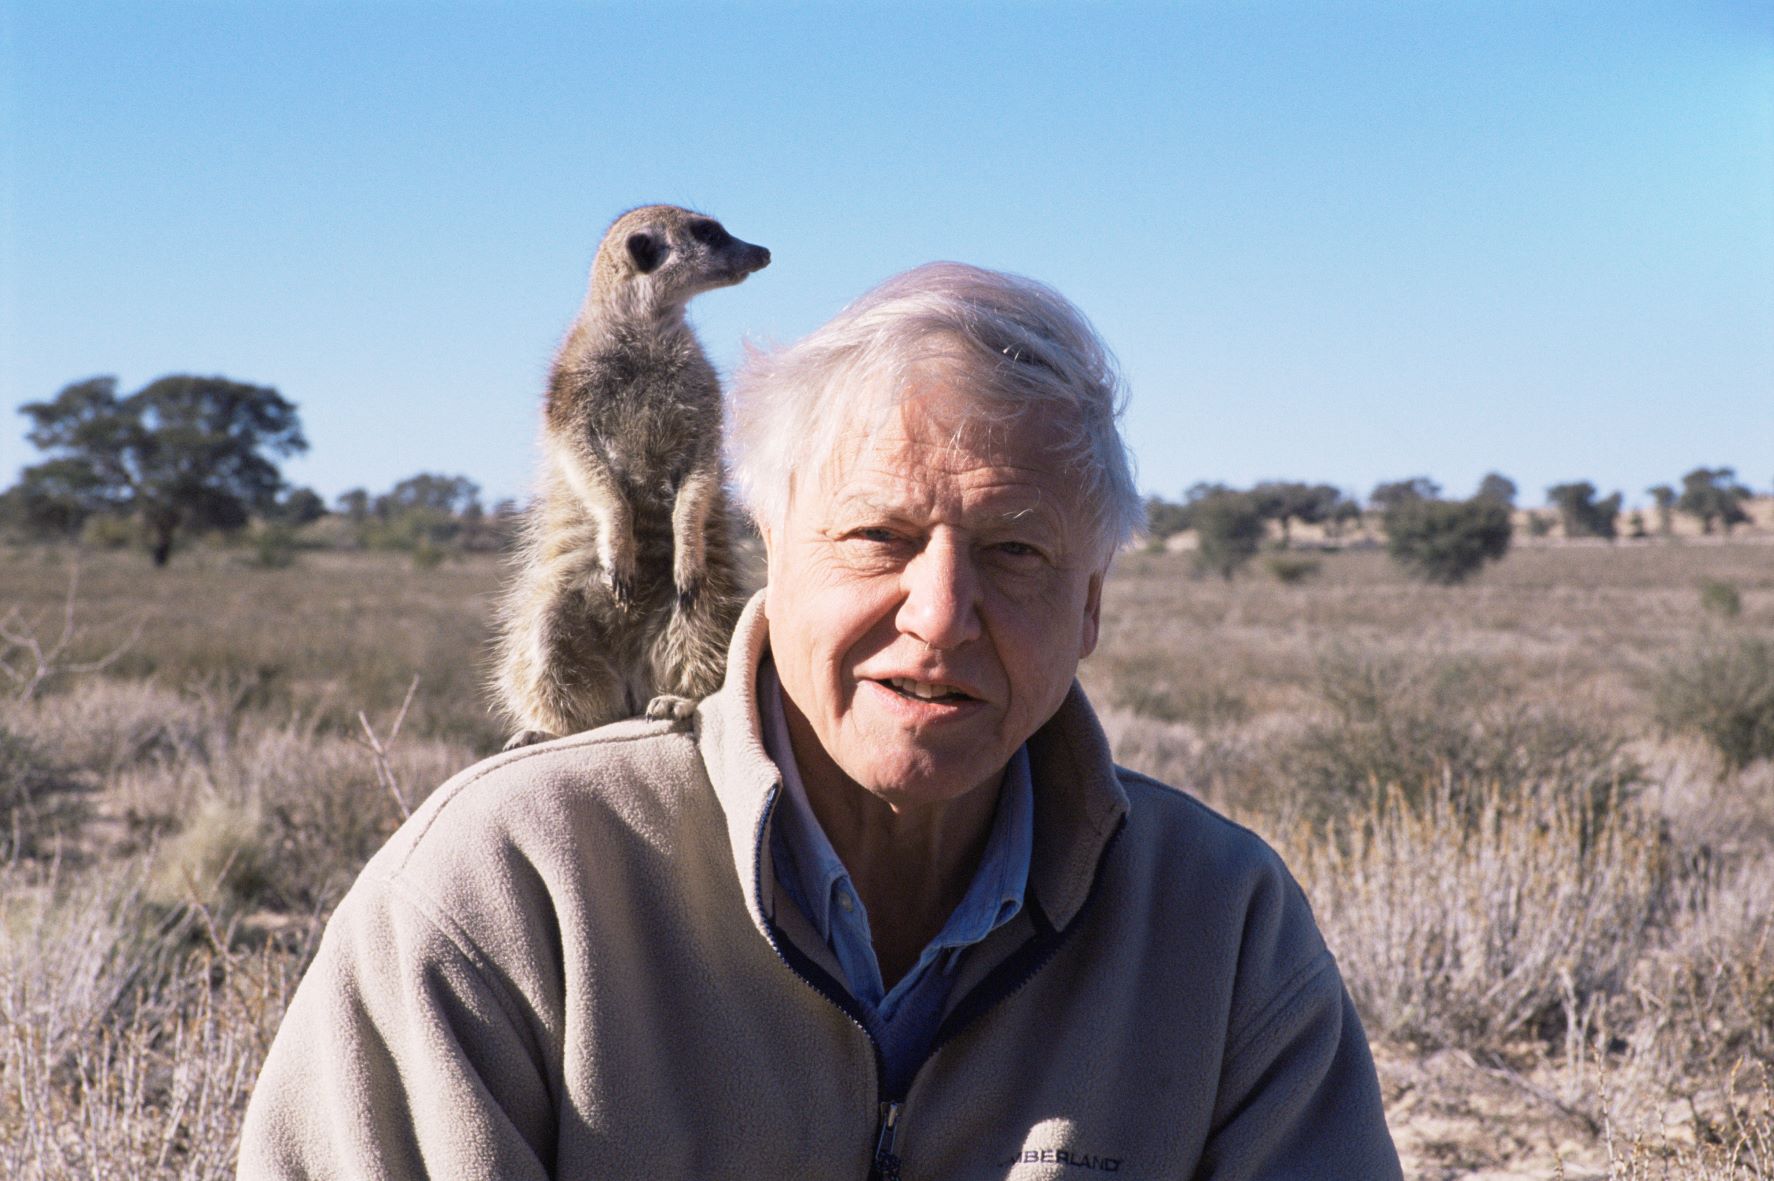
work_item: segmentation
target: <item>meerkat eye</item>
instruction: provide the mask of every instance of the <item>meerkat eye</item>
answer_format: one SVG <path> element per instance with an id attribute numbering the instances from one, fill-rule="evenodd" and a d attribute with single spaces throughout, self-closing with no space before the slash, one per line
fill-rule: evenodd
<path id="1" fill-rule="evenodd" d="M 718 248 L 731 240 L 730 236 L 718 222 L 707 220 L 701 220 L 690 222 L 688 228 L 692 237 L 702 245 L 712 248 Z"/>

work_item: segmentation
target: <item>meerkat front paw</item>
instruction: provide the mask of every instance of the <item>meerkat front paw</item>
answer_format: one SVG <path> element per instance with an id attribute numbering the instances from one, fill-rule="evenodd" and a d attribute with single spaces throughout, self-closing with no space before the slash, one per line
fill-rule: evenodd
<path id="1" fill-rule="evenodd" d="M 602 582 L 617 606 L 625 610 L 633 606 L 636 599 L 636 581 L 633 573 L 623 574 L 611 569 L 604 569 L 602 576 Z"/>
<path id="2" fill-rule="evenodd" d="M 626 610 L 633 605 L 637 598 L 638 580 L 634 562 L 631 557 L 625 561 L 621 555 L 612 554 L 602 565 L 600 580 L 618 606 Z"/>
<path id="3" fill-rule="evenodd" d="M 601 568 L 599 578 L 619 607 L 626 609 L 633 605 L 637 597 L 638 581 L 636 552 L 633 541 L 612 529 L 606 537 L 598 555 Z"/>
<path id="4" fill-rule="evenodd" d="M 652 698 L 648 703 L 645 710 L 645 716 L 651 720 L 681 721 L 689 719 L 693 714 L 697 703 L 695 699 L 683 697 L 673 694 L 661 694 Z"/>
<path id="5" fill-rule="evenodd" d="M 702 592 L 704 581 L 700 576 L 687 583 L 681 581 L 677 583 L 676 591 L 677 599 L 677 607 L 680 612 L 687 612 L 694 607 Z"/>
<path id="6" fill-rule="evenodd" d="M 502 749 L 507 752 L 538 743 L 552 740 L 558 736 L 549 732 L 536 729 L 523 729 L 513 734 Z"/>

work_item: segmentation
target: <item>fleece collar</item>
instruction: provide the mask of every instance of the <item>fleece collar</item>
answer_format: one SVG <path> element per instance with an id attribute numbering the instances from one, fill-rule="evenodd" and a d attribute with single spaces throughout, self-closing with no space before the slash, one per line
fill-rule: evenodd
<path id="1" fill-rule="evenodd" d="M 1034 792 L 1034 842 L 1029 885 L 1049 923 L 1062 931 L 1081 908 L 1089 892 L 1102 852 L 1130 806 L 1116 775 L 1108 742 L 1080 686 L 1074 682 L 1056 714 L 1028 740 Z M 724 809 L 734 860 L 751 914 L 761 930 L 767 929 L 768 908 L 762 897 L 762 866 L 768 854 L 764 824 L 781 782 L 780 773 L 765 751 L 757 689 L 757 672 L 768 643 L 768 624 L 764 610 L 765 590 L 748 602 L 732 638 L 724 687 L 702 702 L 697 712 L 699 746 L 718 799 Z"/>

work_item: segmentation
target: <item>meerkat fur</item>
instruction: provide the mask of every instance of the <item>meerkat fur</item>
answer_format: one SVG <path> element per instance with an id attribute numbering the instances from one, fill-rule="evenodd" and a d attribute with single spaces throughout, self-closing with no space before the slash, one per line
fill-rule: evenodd
<path id="1" fill-rule="evenodd" d="M 734 560 L 721 461 L 721 404 L 718 378 L 684 316 L 688 301 L 703 291 L 735 284 L 770 263 L 768 249 L 739 241 L 712 218 L 676 206 L 654 205 L 626 212 L 609 228 L 593 262 L 585 300 L 553 363 L 544 404 L 540 487 L 525 520 L 516 571 L 500 609 L 495 690 L 501 708 L 518 729 L 508 747 L 576 732 L 643 712 L 676 714 L 720 685 L 728 642 L 742 604 Z"/>

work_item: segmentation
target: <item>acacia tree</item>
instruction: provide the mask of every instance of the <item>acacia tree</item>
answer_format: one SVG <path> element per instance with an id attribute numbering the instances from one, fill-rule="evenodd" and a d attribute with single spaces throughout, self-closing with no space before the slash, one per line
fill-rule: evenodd
<path id="1" fill-rule="evenodd" d="M 1201 569 L 1215 573 L 1228 580 L 1256 554 L 1265 534 L 1265 519 L 1255 498 L 1249 493 L 1234 491 L 1223 487 L 1198 485 L 1191 489 L 1188 510 L 1189 527 L 1197 534 L 1196 562 Z"/>
<path id="2" fill-rule="evenodd" d="M 1400 503 L 1418 500 L 1434 500 L 1439 498 L 1441 489 L 1437 483 L 1427 477 L 1414 477 L 1410 479 L 1386 482 L 1376 485 L 1369 497 L 1369 505 L 1377 511 L 1384 513 Z"/>
<path id="3" fill-rule="evenodd" d="M 1414 576 L 1436 584 L 1450 585 L 1462 582 L 1478 572 L 1486 562 L 1499 560 L 1508 552 L 1512 531 L 1509 507 L 1493 497 L 1479 495 L 1463 502 L 1417 497 L 1398 499 L 1385 511 L 1384 524 L 1390 556 Z"/>
<path id="4" fill-rule="evenodd" d="M 1734 525 L 1748 522 L 1750 518 L 1743 508 L 1743 502 L 1751 497 L 1750 489 L 1736 482 L 1734 469 L 1727 467 L 1713 469 L 1699 467 L 1684 475 L 1681 492 L 1675 503 L 1676 510 L 1698 518 L 1701 522 L 1703 533 L 1712 534 L 1716 522 L 1721 523 L 1727 536 Z"/>
<path id="5" fill-rule="evenodd" d="M 1490 472 L 1483 477 L 1475 494 L 1474 499 L 1500 504 L 1507 508 L 1513 508 L 1518 489 L 1516 484 L 1506 476 L 1496 472 Z"/>
<path id="6" fill-rule="evenodd" d="M 47 461 L 23 471 L 20 486 L 27 504 L 37 498 L 75 524 L 101 511 L 134 516 L 142 522 L 155 566 L 166 564 L 178 533 L 189 528 L 239 528 L 251 513 L 273 511 L 283 479 L 271 456 L 286 456 L 307 450 L 296 408 L 274 389 L 220 378 L 179 375 L 161 378 L 128 397 L 118 397 L 115 377 L 98 377 L 66 386 L 53 400 L 26 404 L 19 409 L 33 422 L 27 439 L 51 455 Z"/>
<path id="7" fill-rule="evenodd" d="M 1623 498 L 1619 491 L 1597 502 L 1595 485 L 1587 481 L 1553 485 L 1547 489 L 1548 498 L 1560 513 L 1566 536 L 1570 538 L 1591 536 L 1612 541 L 1617 537 L 1616 519 L 1621 509 Z"/>
<path id="8" fill-rule="evenodd" d="M 1167 501 L 1157 495 L 1147 497 L 1146 506 L 1146 532 L 1153 538 L 1161 540 L 1188 528 L 1188 519 L 1186 506 Z"/>
<path id="9" fill-rule="evenodd" d="M 1658 534 L 1669 537 L 1673 531 L 1673 508 L 1678 498 L 1674 489 L 1666 484 L 1658 484 L 1647 489 L 1653 498 L 1658 516 Z"/>
<path id="10" fill-rule="evenodd" d="M 1339 489 L 1329 484 L 1310 484 L 1294 481 L 1267 481 L 1255 485 L 1250 494 L 1264 518 L 1278 522 L 1281 530 L 1281 544 L 1284 549 L 1291 543 L 1291 524 L 1295 519 L 1307 524 L 1319 524 L 1329 519 L 1343 498 Z"/>

